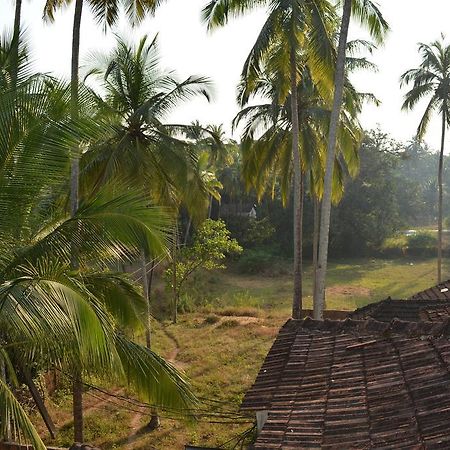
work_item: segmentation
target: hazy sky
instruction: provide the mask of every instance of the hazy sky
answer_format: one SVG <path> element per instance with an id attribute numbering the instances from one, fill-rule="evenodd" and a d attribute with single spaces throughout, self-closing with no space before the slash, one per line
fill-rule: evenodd
<path id="1" fill-rule="evenodd" d="M 200 19 L 200 10 L 208 0 L 169 0 L 160 9 L 155 18 L 146 20 L 138 29 L 132 30 L 123 23 L 114 31 L 137 41 L 145 33 L 152 35 L 158 32 L 163 66 L 175 70 L 181 78 L 195 73 L 211 77 L 215 84 L 215 94 L 213 102 L 209 104 L 203 100 L 191 102 L 178 111 L 172 120 L 188 122 L 197 119 L 204 123 L 223 123 L 229 132 L 232 119 L 236 113 L 235 92 L 242 65 L 264 20 L 264 11 L 258 11 L 244 18 L 232 21 L 226 28 L 208 34 Z M 412 113 L 401 112 L 402 94 L 398 81 L 400 74 L 418 64 L 417 41 L 429 42 L 439 37 L 441 31 L 448 34 L 450 43 L 450 1 L 443 0 L 378 0 L 380 7 L 391 26 L 392 30 L 383 48 L 378 49 L 371 59 L 378 64 L 380 70 L 376 74 L 362 73 L 354 76 L 355 83 L 360 90 L 373 92 L 383 102 L 380 107 L 367 106 L 362 116 L 362 123 L 367 128 L 379 126 L 397 139 L 409 139 L 415 132 L 423 107 Z M 41 19 L 44 0 L 25 0 L 23 6 L 23 25 L 27 28 L 37 69 L 66 77 L 70 72 L 70 51 L 72 27 L 72 7 L 57 15 L 55 24 L 44 24 Z M 82 24 L 81 47 L 82 58 L 93 50 L 108 50 L 114 45 L 112 32 L 105 33 L 95 24 L 86 7 Z M 13 21 L 13 0 L 1 0 L 0 29 L 11 29 Z M 438 147 L 440 132 L 439 120 L 434 119 L 426 139 L 432 147 Z M 366 37 L 356 26 L 352 27 L 351 38 Z"/>

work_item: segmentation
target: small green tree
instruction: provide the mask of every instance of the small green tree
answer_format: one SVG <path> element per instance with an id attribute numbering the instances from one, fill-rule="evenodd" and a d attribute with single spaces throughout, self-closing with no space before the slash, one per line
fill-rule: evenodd
<path id="1" fill-rule="evenodd" d="M 181 250 L 178 261 L 166 270 L 165 275 L 167 285 L 173 290 L 174 296 L 173 300 L 174 322 L 177 320 L 177 312 L 180 295 L 189 277 L 196 271 L 202 268 L 207 270 L 222 269 L 226 268 L 224 261 L 228 255 L 233 255 L 240 254 L 243 250 L 236 240 L 230 237 L 230 231 L 226 228 L 226 224 L 221 220 L 216 220 L 206 219 L 195 233 L 192 245 Z"/>

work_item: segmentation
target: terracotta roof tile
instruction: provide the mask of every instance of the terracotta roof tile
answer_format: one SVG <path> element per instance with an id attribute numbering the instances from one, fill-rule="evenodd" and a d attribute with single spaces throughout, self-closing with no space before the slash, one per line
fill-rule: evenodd
<path id="1" fill-rule="evenodd" d="M 398 319 L 415 322 L 420 321 L 442 321 L 450 316 L 450 300 L 444 299 L 437 299 L 429 300 L 422 299 L 400 300 L 388 299 L 362 307 L 349 314 L 349 317 L 356 320 L 362 320 L 368 318 L 372 318 L 382 322 L 389 322 L 394 319 Z M 436 314 L 432 313 L 436 310 Z"/>
<path id="2" fill-rule="evenodd" d="M 346 449 L 385 448 L 424 449 L 450 448 L 450 372 L 450 320 L 439 323 L 418 323 L 395 321 L 384 323 L 372 320 L 320 321 L 306 319 L 302 321 L 289 320 L 282 328 L 266 358 L 253 386 L 246 395 L 241 408 L 249 410 L 269 410 L 268 419 L 256 443 L 256 449 L 296 449 L 303 448 Z"/>
<path id="3" fill-rule="evenodd" d="M 430 288 L 419 292 L 408 298 L 411 300 L 428 300 L 445 299 L 450 300 L 450 279 Z"/>

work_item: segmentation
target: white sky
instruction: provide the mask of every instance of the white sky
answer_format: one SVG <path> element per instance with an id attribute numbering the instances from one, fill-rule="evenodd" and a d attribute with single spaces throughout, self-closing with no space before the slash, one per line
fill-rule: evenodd
<path id="1" fill-rule="evenodd" d="M 226 131 L 230 131 L 230 122 L 238 110 L 235 101 L 236 87 L 244 60 L 250 49 L 264 20 L 264 11 L 258 11 L 241 19 L 232 21 L 227 27 L 209 34 L 200 20 L 200 10 L 208 0 L 169 0 L 160 9 L 154 19 L 148 19 L 137 29 L 131 30 L 124 22 L 114 31 L 136 40 L 146 33 L 152 35 L 158 32 L 163 65 L 178 72 L 181 78 L 193 74 L 209 76 L 215 83 L 215 100 L 210 104 L 203 100 L 198 100 L 182 107 L 171 120 L 188 122 L 197 119 L 204 123 L 224 123 Z M 362 73 L 354 76 L 355 85 L 361 90 L 373 92 L 382 102 L 381 107 L 366 106 L 361 119 L 366 128 L 379 126 L 395 138 L 405 140 L 411 138 L 415 132 L 423 107 L 411 113 L 401 112 L 402 94 L 398 81 L 400 76 L 405 70 L 418 65 L 417 41 L 429 42 L 436 39 L 449 28 L 450 4 L 447 0 L 383 0 L 378 0 L 380 7 L 391 26 L 392 30 L 383 48 L 378 49 L 371 59 L 378 64 L 380 70 L 376 74 Z M 25 0 L 23 6 L 23 25 L 27 28 L 37 69 L 67 77 L 70 72 L 70 51 L 72 28 L 72 7 L 57 15 L 55 24 L 45 24 L 41 19 L 44 0 Z M 93 50 L 108 50 L 115 44 L 111 30 L 106 35 L 94 22 L 86 7 L 82 25 L 81 48 L 82 57 Z M 13 0 L 1 0 L 0 30 L 11 29 L 13 21 Z M 440 134 L 438 118 L 431 125 L 425 140 L 434 148 L 438 147 Z M 351 38 L 367 37 L 354 25 L 351 32 Z"/>

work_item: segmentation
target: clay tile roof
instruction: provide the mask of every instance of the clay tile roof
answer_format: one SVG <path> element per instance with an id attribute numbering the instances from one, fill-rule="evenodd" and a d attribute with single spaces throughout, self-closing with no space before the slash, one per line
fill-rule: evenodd
<path id="1" fill-rule="evenodd" d="M 450 316 L 450 299 L 433 299 L 435 300 L 426 299 L 396 300 L 389 298 L 388 299 L 362 307 L 349 314 L 349 317 L 356 320 L 361 320 L 371 318 L 383 322 L 389 322 L 396 318 L 402 320 L 415 322 L 423 320 L 428 321 L 441 321 Z M 433 310 L 440 311 L 440 314 L 433 314 Z"/>
<path id="2" fill-rule="evenodd" d="M 409 299 L 414 300 L 428 300 L 445 299 L 450 300 L 450 279 L 437 285 L 417 293 L 410 297 Z"/>
<path id="3" fill-rule="evenodd" d="M 246 394 L 242 406 L 245 410 L 269 410 L 268 418 L 256 442 L 255 449 L 300 449 L 304 448 L 329 449 L 425 449 L 450 448 L 450 321 L 421 323 L 406 322 L 397 320 L 387 323 L 373 320 L 317 321 L 306 319 L 302 321 L 289 320 L 282 328 L 266 358 L 253 386 Z"/>

